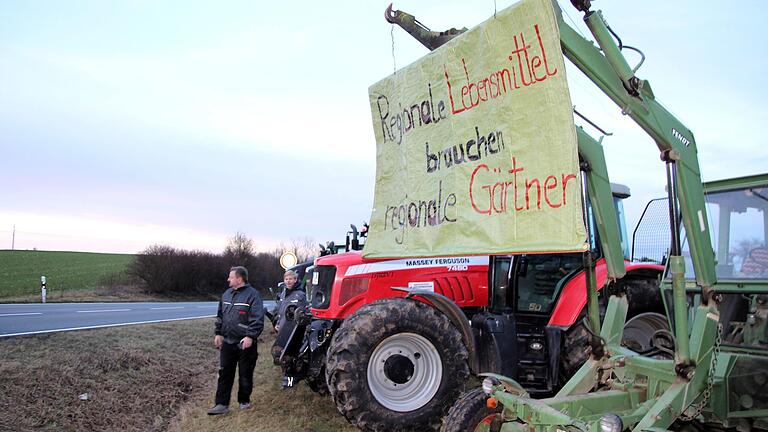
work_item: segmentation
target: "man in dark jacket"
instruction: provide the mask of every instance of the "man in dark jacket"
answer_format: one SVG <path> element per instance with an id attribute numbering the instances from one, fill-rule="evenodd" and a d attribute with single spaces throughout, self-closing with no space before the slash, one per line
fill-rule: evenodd
<path id="1" fill-rule="evenodd" d="M 288 321 L 287 313 L 291 305 L 295 306 L 300 303 L 306 302 L 306 294 L 303 287 L 298 279 L 298 273 L 293 270 L 287 270 L 284 274 L 282 289 L 278 296 L 277 303 L 277 320 L 275 330 L 279 332 L 280 328 Z"/>
<path id="2" fill-rule="evenodd" d="M 304 308 L 307 303 L 306 298 L 306 294 L 302 286 L 299 282 L 297 272 L 291 270 L 287 270 L 284 275 L 283 283 L 278 284 L 280 291 L 276 300 L 275 315 L 275 329 L 278 333 L 271 350 L 275 366 L 280 364 L 279 360 L 282 354 L 284 348 L 288 342 L 295 327 L 294 318 L 287 315 L 293 315 L 297 309 Z"/>
<path id="3" fill-rule="evenodd" d="M 253 384 L 253 373 L 257 359 L 257 339 L 263 329 L 264 313 L 263 303 L 258 291 L 249 285 L 247 268 L 242 267 L 232 267 L 228 279 L 229 287 L 221 297 L 215 327 L 214 341 L 216 348 L 220 350 L 220 363 L 215 405 L 207 414 L 212 415 L 225 414 L 229 412 L 229 405 L 236 367 L 239 374 L 238 401 L 241 410 L 251 408 L 250 398 Z"/>

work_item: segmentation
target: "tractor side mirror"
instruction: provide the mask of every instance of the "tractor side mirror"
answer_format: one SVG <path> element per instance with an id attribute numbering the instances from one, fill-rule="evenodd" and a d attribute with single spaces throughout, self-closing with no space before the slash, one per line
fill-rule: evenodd
<path id="1" fill-rule="evenodd" d="M 522 255 L 519 260 L 519 266 L 518 275 L 521 277 L 526 277 L 527 275 L 527 271 L 529 263 L 529 259 L 528 259 L 527 255 Z"/>

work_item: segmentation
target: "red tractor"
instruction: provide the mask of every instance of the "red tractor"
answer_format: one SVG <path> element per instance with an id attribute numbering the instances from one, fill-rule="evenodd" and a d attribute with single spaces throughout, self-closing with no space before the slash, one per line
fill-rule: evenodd
<path id="1" fill-rule="evenodd" d="M 364 259 L 360 251 L 318 257 L 307 282 L 312 317 L 302 316 L 283 356 L 289 360 L 290 382 L 303 378 L 316 391 L 325 391 L 326 384 L 340 412 L 363 430 L 404 429 L 422 430 L 439 425 L 440 418 L 459 393 L 471 374 L 493 372 L 516 378 L 533 395 L 548 396 L 560 387 L 589 356 L 591 336 L 583 322 L 587 302 L 583 253 L 500 256 L 478 256 L 411 259 Z M 606 261 L 600 257 L 596 263 L 597 286 L 611 292 L 619 290 L 632 297 L 630 315 L 641 315 L 633 323 L 639 330 L 626 332 L 640 339 L 625 342 L 648 347 L 645 330 L 652 327 L 663 308 L 657 285 L 664 267 L 656 263 L 627 263 L 627 276 L 615 283 L 606 283 Z M 630 195 L 626 187 L 613 185 L 616 214 L 623 215 L 621 199 Z M 629 257 L 626 233 L 623 229 L 624 256 Z M 593 239 L 593 247 L 599 248 L 599 242 Z"/>

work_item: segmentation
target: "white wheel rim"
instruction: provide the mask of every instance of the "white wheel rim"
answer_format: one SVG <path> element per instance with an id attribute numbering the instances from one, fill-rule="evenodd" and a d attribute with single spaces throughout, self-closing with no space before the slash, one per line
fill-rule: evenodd
<path id="1" fill-rule="evenodd" d="M 420 335 L 413 333 L 400 333 L 384 339 L 376 348 L 372 354 L 368 364 L 367 377 L 369 388 L 375 399 L 383 406 L 393 411 L 402 412 L 409 412 L 420 408 L 427 404 L 436 394 L 440 386 L 442 378 L 442 362 L 439 354 L 433 344 L 427 339 Z M 412 367 L 412 374 L 406 373 L 411 376 L 405 379 L 402 373 L 403 369 L 410 371 L 409 362 Z M 393 373 L 392 364 L 405 365 L 405 368 L 396 368 L 401 373 Z"/>

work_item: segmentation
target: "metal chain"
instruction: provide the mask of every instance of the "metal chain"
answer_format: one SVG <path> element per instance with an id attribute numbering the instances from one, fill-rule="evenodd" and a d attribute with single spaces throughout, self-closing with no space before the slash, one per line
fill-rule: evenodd
<path id="1" fill-rule="evenodd" d="M 690 421 L 698 418 L 702 411 L 706 406 L 712 393 L 715 371 L 722 341 L 723 325 L 718 322 L 718 328 L 710 366 L 707 381 L 707 385 L 703 393 L 702 399 L 694 408 L 693 414 L 689 415 L 685 414 L 685 409 L 680 415 L 680 419 L 684 421 Z"/>

